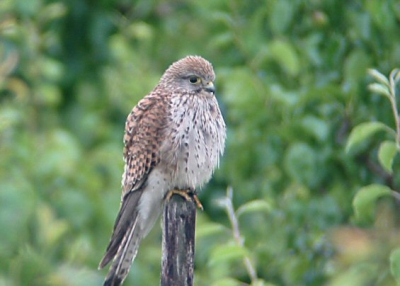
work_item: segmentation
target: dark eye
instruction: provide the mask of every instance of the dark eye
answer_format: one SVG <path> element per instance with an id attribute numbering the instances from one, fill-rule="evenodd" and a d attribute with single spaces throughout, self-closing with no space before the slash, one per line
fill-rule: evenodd
<path id="1" fill-rule="evenodd" d="M 200 81 L 200 79 L 199 78 L 195 76 L 191 76 L 189 79 L 190 83 L 195 84 L 195 83 L 199 83 Z"/>

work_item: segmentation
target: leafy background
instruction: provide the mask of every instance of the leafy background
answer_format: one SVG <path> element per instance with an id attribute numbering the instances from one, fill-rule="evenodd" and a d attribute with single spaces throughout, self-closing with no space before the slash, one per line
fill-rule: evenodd
<path id="1" fill-rule="evenodd" d="M 173 1 L 151 0 L 54 1 L 48 0 L 1 0 L 0 8 L 0 285 L 100 285 L 107 271 L 98 271 L 97 266 L 105 250 L 119 205 L 122 167 L 122 139 L 125 118 L 137 101 L 152 89 L 170 63 L 188 54 L 200 54 L 213 63 L 217 74 L 217 95 L 228 126 L 227 149 L 220 168 L 200 196 L 205 208 L 198 216 L 197 227 L 195 285 L 394 285 L 400 276 L 400 251 L 392 252 L 400 247 L 400 203 L 393 198 L 383 197 L 364 210 L 365 215 L 356 217 L 352 202 L 359 189 L 369 184 L 379 184 L 398 191 L 400 177 L 397 173 L 399 161 L 394 159 L 392 175 L 379 165 L 377 155 L 379 143 L 388 137 L 384 132 L 376 133 L 347 152 L 344 147 L 352 128 L 362 122 L 376 120 L 394 128 L 390 104 L 383 97 L 366 90 L 372 80 L 366 70 L 372 66 L 386 75 L 394 68 L 400 66 L 400 5 L 398 1 L 364 0 L 337 1 L 333 0 Z M 142 246 L 125 285 L 158 285 L 160 274 L 160 227 L 156 226 Z M 234 238 L 226 207 L 226 191 L 229 185 L 233 191 L 232 199 L 244 243 L 241 247 Z M 243 263 L 243 258 L 249 259 L 256 270 L 259 281 L 252 281 Z"/>

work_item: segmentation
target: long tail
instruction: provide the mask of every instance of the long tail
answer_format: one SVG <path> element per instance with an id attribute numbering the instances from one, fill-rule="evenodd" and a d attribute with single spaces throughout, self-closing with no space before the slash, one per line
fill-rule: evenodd
<path id="1" fill-rule="evenodd" d="M 143 236 L 138 220 L 138 205 L 143 191 L 140 190 L 129 193 L 124 199 L 119 214 L 116 220 L 112 237 L 106 251 L 106 253 L 99 265 L 99 269 L 105 267 L 112 259 L 113 261 L 103 286 L 118 286 L 122 284 L 130 269 L 131 265 L 137 254 L 138 248 Z"/>

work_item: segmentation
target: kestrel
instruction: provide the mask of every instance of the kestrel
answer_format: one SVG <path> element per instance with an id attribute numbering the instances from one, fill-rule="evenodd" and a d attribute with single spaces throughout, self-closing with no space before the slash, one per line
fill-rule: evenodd
<path id="1" fill-rule="evenodd" d="M 137 253 L 140 242 L 148 234 L 161 212 L 168 193 L 175 190 L 195 195 L 195 191 L 209 181 L 215 168 L 219 165 L 219 160 L 224 150 L 226 135 L 226 127 L 216 99 L 214 86 L 215 74 L 211 63 L 199 56 L 187 56 L 171 65 L 165 72 L 156 87 L 137 104 L 127 118 L 124 139 L 124 149 L 123 153 L 125 164 L 122 180 L 123 187 L 120 210 L 115 223 L 113 233 L 105 255 L 99 265 L 100 270 L 112 260 L 114 260 L 103 285 L 107 286 L 121 285 L 129 272 L 132 263 Z"/>

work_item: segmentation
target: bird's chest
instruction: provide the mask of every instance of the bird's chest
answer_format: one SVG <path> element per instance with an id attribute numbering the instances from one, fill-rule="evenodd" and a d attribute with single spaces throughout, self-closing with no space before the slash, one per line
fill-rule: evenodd
<path id="1" fill-rule="evenodd" d="M 176 187 L 199 187 L 208 181 L 211 177 L 213 171 L 218 164 L 220 153 L 222 152 L 223 144 L 220 133 L 223 131 L 219 128 L 223 126 L 223 120 L 218 108 L 215 100 L 192 101 L 188 100 L 171 107 L 171 134 L 170 149 L 167 151 L 168 155 L 166 156 L 171 164 L 171 169 L 173 172 L 174 183 Z"/>

